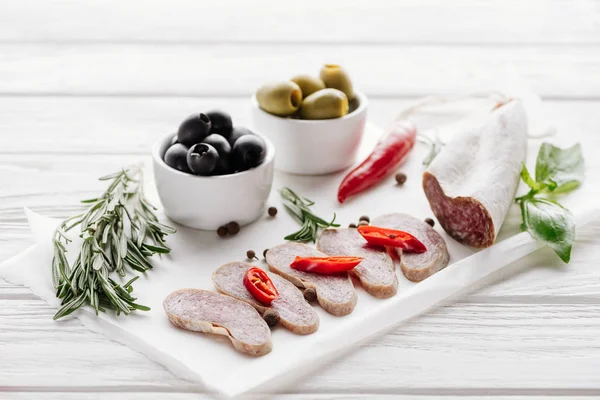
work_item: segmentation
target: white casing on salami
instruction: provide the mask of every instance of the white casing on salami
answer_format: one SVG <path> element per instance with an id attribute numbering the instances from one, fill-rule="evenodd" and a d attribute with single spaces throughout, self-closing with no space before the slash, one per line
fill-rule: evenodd
<path id="1" fill-rule="evenodd" d="M 497 234 L 512 203 L 519 183 L 522 164 L 525 160 L 527 148 L 527 118 L 523 105 L 518 100 L 513 100 L 493 110 L 483 126 L 466 132 L 453 138 L 443 149 L 423 175 L 423 187 L 434 214 L 447 233 L 459 242 L 475 247 L 489 247 L 494 243 Z"/>

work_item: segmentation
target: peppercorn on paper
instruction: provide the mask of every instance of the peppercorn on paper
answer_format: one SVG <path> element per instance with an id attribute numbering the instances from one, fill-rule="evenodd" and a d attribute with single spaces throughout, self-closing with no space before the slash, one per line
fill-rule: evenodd
<path id="1" fill-rule="evenodd" d="M 172 249 L 171 256 L 153 257 L 154 268 L 134 283 L 134 294 L 140 303 L 151 307 L 151 311 L 118 317 L 112 314 L 95 315 L 90 309 L 81 309 L 73 315 L 89 328 L 147 355 L 181 377 L 202 382 L 208 389 L 227 396 L 236 396 L 249 391 L 264 392 L 280 389 L 291 384 L 369 339 L 381 334 L 488 279 L 502 275 L 508 265 L 541 247 L 526 233 L 519 233 L 520 216 L 518 210 L 512 208 L 505 221 L 496 245 L 478 252 L 454 242 L 437 224 L 435 228 L 446 240 L 450 254 L 450 266 L 420 283 L 408 282 L 396 268 L 399 281 L 398 293 L 390 299 L 377 299 L 369 295 L 355 282 L 359 299 L 353 312 L 346 317 L 333 317 L 314 304 L 320 319 L 320 328 L 315 334 L 304 336 L 296 335 L 279 326 L 272 330 L 273 351 L 266 356 L 255 358 L 236 352 L 227 338 L 185 331 L 172 326 L 162 308 L 162 301 L 174 290 L 190 287 L 215 290 L 210 276 L 217 267 L 228 262 L 245 260 L 246 251 L 252 249 L 260 256 L 265 249 L 282 243 L 284 236 L 298 229 L 297 223 L 285 213 L 277 189 L 288 186 L 315 202 L 314 211 L 326 219 L 337 213 L 337 221 L 344 225 L 356 221 L 360 215 L 378 216 L 386 213 L 403 212 L 422 219 L 433 216 L 421 187 L 422 161 L 428 152 L 427 146 L 417 144 L 407 163 L 401 169 L 409 178 L 403 186 L 396 186 L 393 175 L 386 179 L 380 185 L 340 206 L 336 198 L 337 186 L 345 173 L 316 177 L 296 176 L 277 173 L 268 205 L 278 207 L 280 211 L 274 219 L 266 215 L 255 223 L 243 228 L 236 237 L 220 238 L 213 232 L 202 232 L 175 225 L 164 218 L 165 223 L 177 226 L 178 232 L 168 237 L 168 244 Z M 52 234 L 59 222 L 27 210 L 29 222 L 37 243 L 25 252 L 0 266 L 0 276 L 11 282 L 30 287 L 34 293 L 54 307 L 60 308 L 51 280 Z M 414 116 L 421 131 L 433 135 L 443 136 L 477 123 L 481 115 L 472 110 L 489 110 L 489 103 L 480 104 L 481 100 L 466 100 L 453 105 L 443 104 L 433 105 L 426 114 Z M 382 130 L 368 124 L 361 156 L 368 154 Z M 529 158 L 530 162 L 537 152 L 538 143 L 531 142 Z M 68 248 L 70 256 L 75 256 L 78 243 L 76 239 Z M 265 261 L 261 258 L 253 264 L 266 269 Z M 158 204 L 156 193 L 147 193 Z M 56 321 L 58 330 L 62 322 Z"/>

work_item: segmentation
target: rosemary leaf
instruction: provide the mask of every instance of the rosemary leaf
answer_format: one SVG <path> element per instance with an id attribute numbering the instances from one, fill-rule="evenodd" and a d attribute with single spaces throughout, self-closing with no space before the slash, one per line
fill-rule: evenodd
<path id="1" fill-rule="evenodd" d="M 54 256 L 52 263 L 52 278 L 57 297 L 62 300 L 62 306 L 53 318 L 59 319 L 72 313 L 86 304 L 92 307 L 96 313 L 112 310 L 118 315 L 130 313 L 135 310 L 148 311 L 148 307 L 135 303 L 135 298 L 131 296 L 133 289 L 132 285 L 139 276 L 134 277 L 122 286 L 110 278 L 110 273 L 126 276 L 125 266 L 129 266 L 132 270 L 144 272 L 153 267 L 148 258 L 155 254 L 167 254 L 171 251 L 166 245 L 164 240 L 167 235 L 175 233 L 175 229 L 160 223 L 154 213 L 155 208 L 144 198 L 142 169 L 137 166 L 132 166 L 99 179 L 110 182 L 105 192 L 99 197 L 81 201 L 90 206 L 86 212 L 66 219 L 55 232 L 53 239 Z M 69 265 L 66 246 L 71 240 L 66 233 L 76 226 L 79 226 L 83 241 L 73 265 Z"/>
<path id="2" fill-rule="evenodd" d="M 311 241 L 315 242 L 318 234 L 319 228 L 339 227 L 339 224 L 335 224 L 335 212 L 331 222 L 328 222 L 314 214 L 310 208 L 314 202 L 297 194 L 289 188 L 284 187 L 280 193 L 284 206 L 289 212 L 302 226 L 298 231 L 286 236 L 284 240 L 307 242 Z"/>

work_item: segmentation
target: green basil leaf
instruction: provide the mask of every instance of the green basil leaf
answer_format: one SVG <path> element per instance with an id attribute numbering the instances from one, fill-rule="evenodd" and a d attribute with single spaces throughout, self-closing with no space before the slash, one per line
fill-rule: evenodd
<path id="1" fill-rule="evenodd" d="M 536 163 L 536 181 L 539 183 L 544 182 L 548 191 L 556 193 L 566 193 L 578 187 L 584 179 L 584 160 L 581 150 L 581 146 L 577 144 L 569 148 L 563 149 L 548 143 L 543 143 L 540 148 Z"/>
<path id="2" fill-rule="evenodd" d="M 541 190 L 544 186 L 546 186 L 541 183 L 536 182 L 531 176 L 525 164 L 523 162 L 521 173 L 521 177 L 524 182 L 535 192 L 537 192 Z"/>
<path id="3" fill-rule="evenodd" d="M 524 226 L 534 239 L 542 241 L 551 247 L 564 262 L 568 263 L 570 259 L 572 245 L 575 235 L 575 225 L 571 214 L 568 210 L 557 203 L 546 199 L 528 198 L 521 203 Z"/>

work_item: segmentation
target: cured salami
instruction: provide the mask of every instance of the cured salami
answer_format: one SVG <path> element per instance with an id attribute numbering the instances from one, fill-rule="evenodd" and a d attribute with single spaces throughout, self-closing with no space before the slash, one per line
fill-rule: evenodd
<path id="1" fill-rule="evenodd" d="M 524 108 L 519 101 L 513 100 L 493 110 L 486 123 L 481 127 L 467 132 L 454 138 L 448 143 L 423 175 L 423 188 L 432 210 L 440 224 L 449 235 L 461 243 L 478 248 L 488 247 L 493 244 L 510 206 L 513 202 L 520 178 L 520 172 L 526 157 L 527 141 L 527 120 Z"/>

